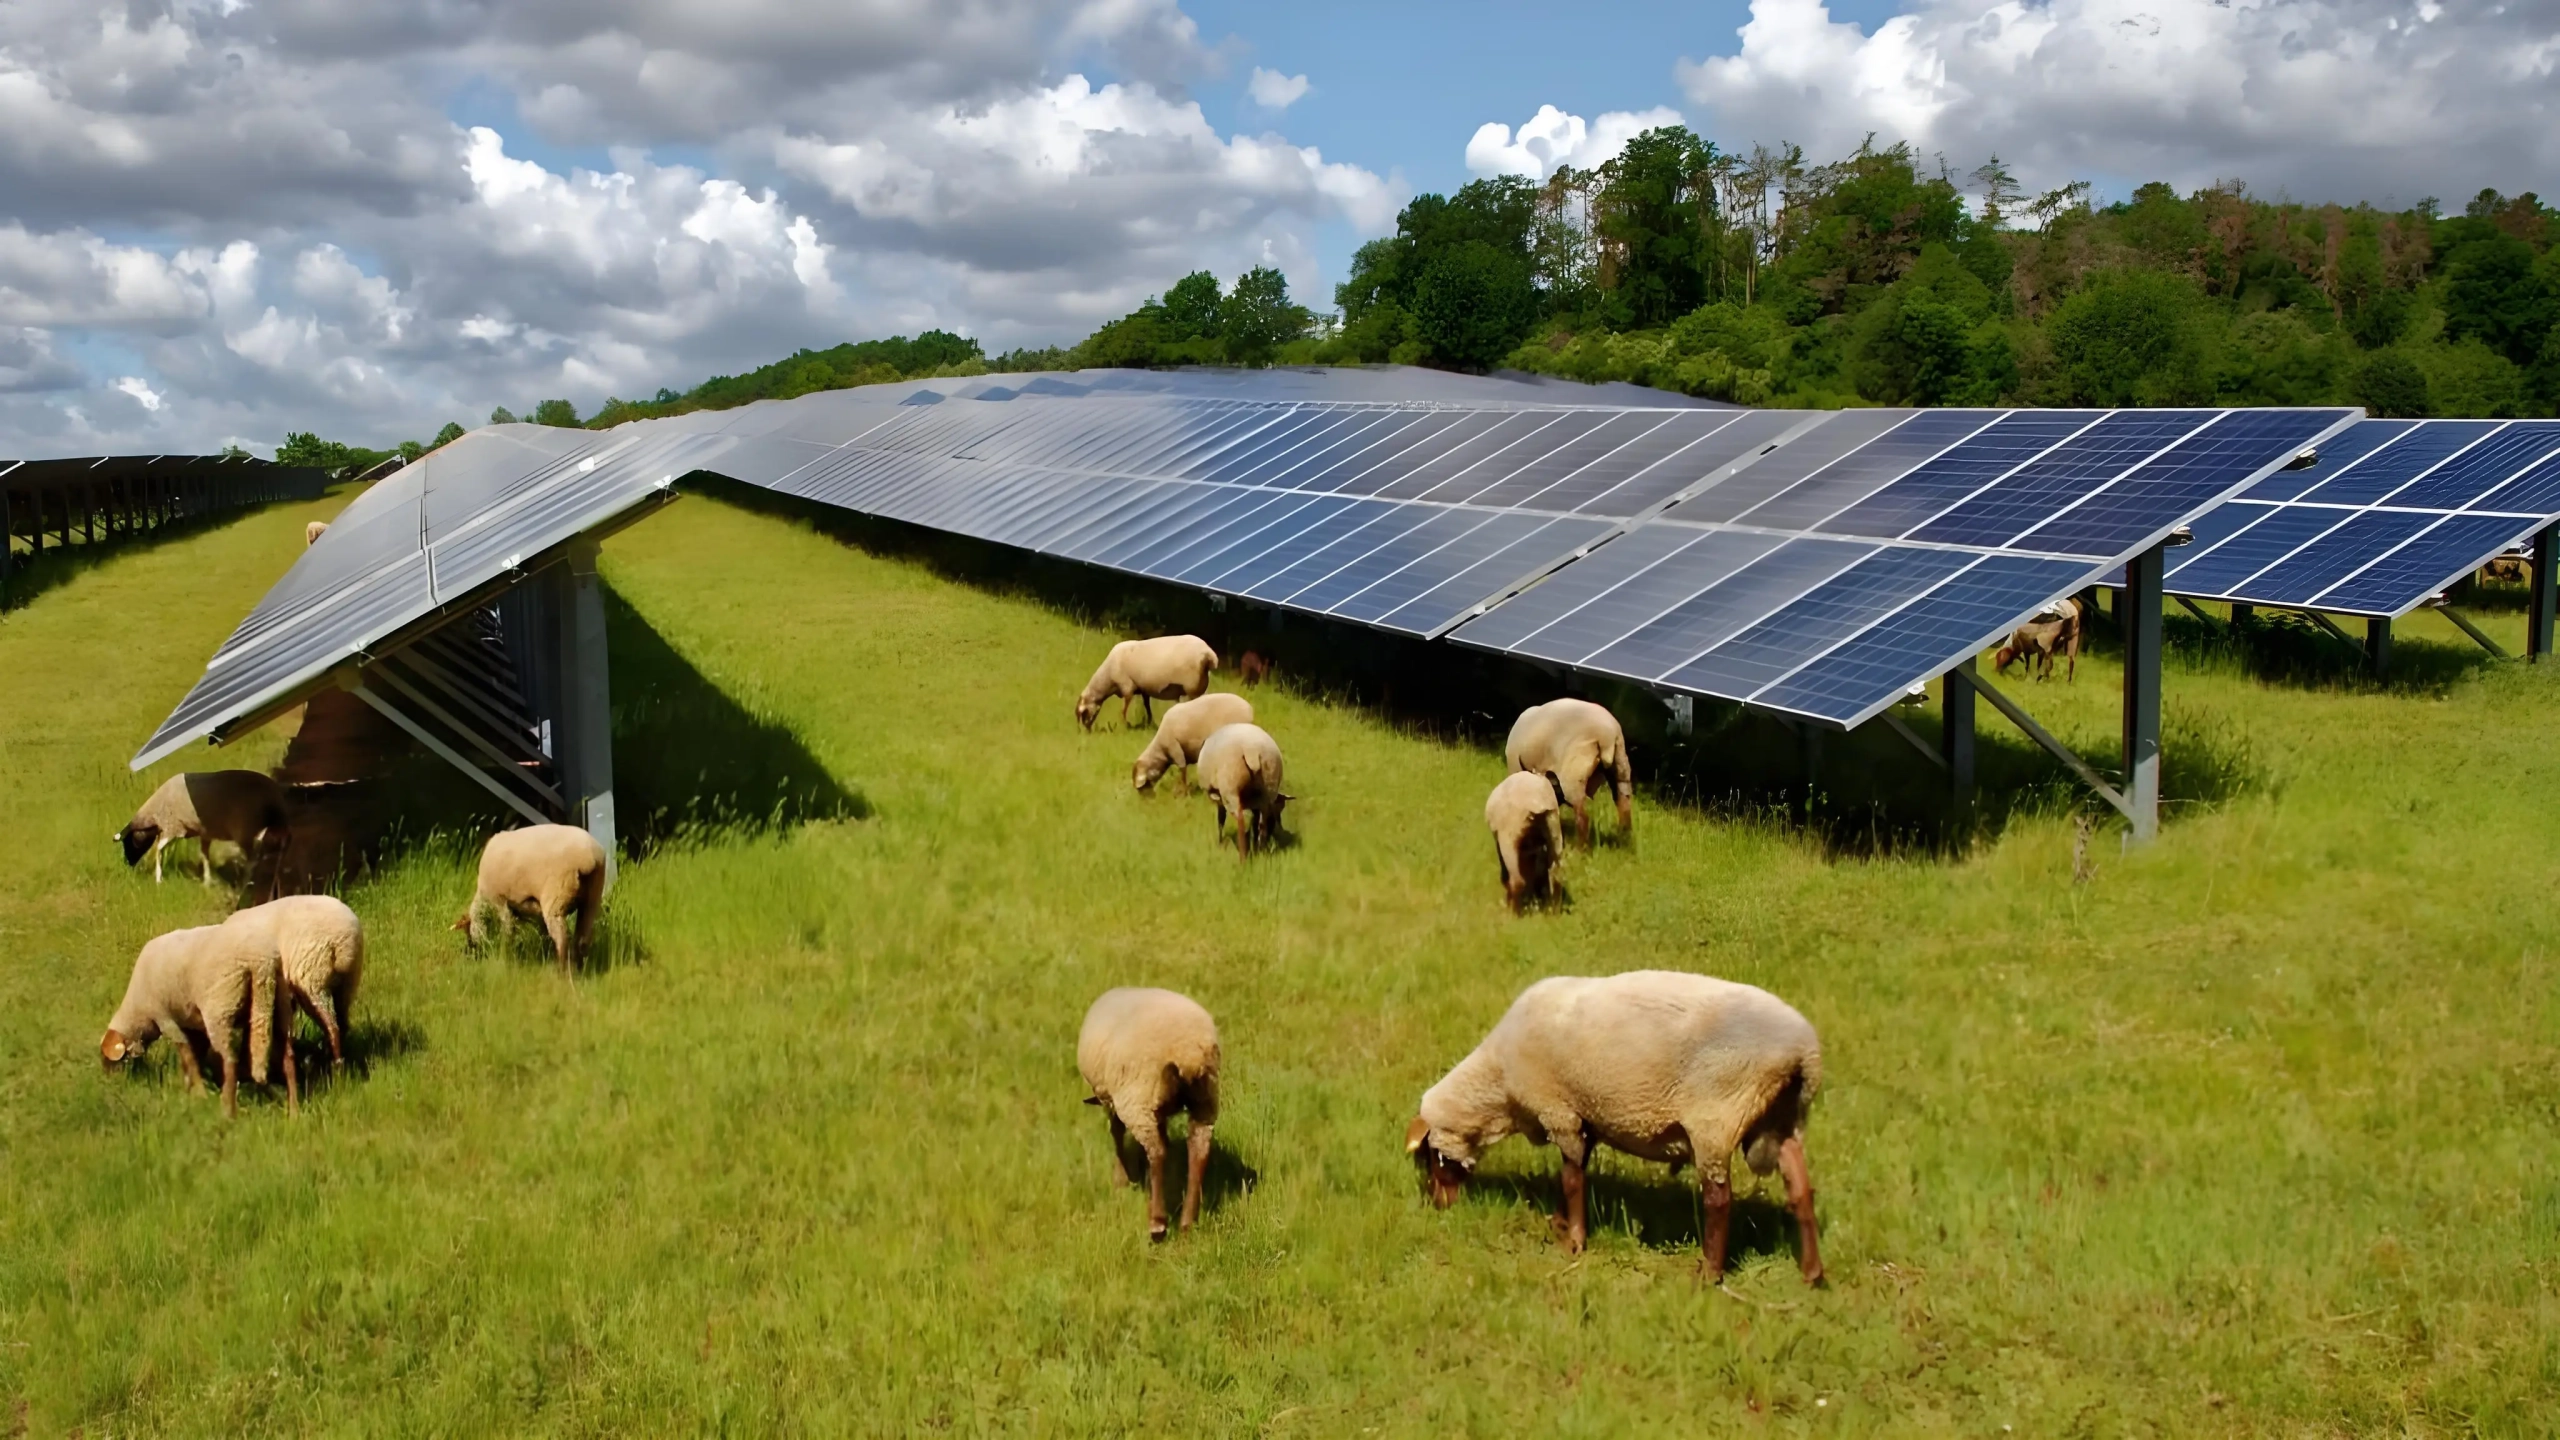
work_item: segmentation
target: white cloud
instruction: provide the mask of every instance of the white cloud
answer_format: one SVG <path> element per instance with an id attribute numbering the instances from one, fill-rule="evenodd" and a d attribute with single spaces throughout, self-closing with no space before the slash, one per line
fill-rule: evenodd
<path id="1" fill-rule="evenodd" d="M 1564 165 L 1591 170 L 1615 157 L 1633 137 L 1651 128 L 1683 123 L 1680 113 L 1665 106 L 1638 112 L 1605 112 L 1591 123 L 1551 105 L 1541 105 L 1536 114 L 1515 132 L 1507 125 L 1491 121 L 1479 127 L 1466 146 L 1465 160 L 1469 169 L 1480 175 L 1514 174 L 1541 181 Z"/>
<path id="2" fill-rule="evenodd" d="M 61 391 L 77 386 L 83 378 L 78 367 L 54 353 L 50 331 L 36 327 L 0 326 L 0 395 Z"/>
<path id="3" fill-rule="evenodd" d="M 1272 110 L 1284 110 L 1308 93 L 1311 84 L 1305 73 L 1291 76 L 1257 66 L 1251 72 L 1247 92 L 1256 105 Z"/>
<path id="4" fill-rule="evenodd" d="M 144 380 L 136 376 L 124 376 L 114 381 L 111 388 L 134 399 L 147 412 L 157 413 L 164 407 L 163 397 Z"/>
<path id="5" fill-rule="evenodd" d="M 2391 0 L 1928 0 L 1872 31 L 1832 19 L 1820 0 L 1754 0 L 1736 53 L 1678 66 L 1687 97 L 1716 118 L 1709 130 L 1728 142 L 1793 140 L 1820 158 L 1847 151 L 1869 132 L 1944 155 L 1961 170 L 1996 150 L 2032 185 L 2091 175 L 2199 186 L 2227 176 L 2306 199 L 2411 203 L 2425 193 L 2457 198 L 2485 185 L 2522 189 L 2560 164 L 2560 101 L 2551 84 L 2560 38 L 2548 4 L 2475 4 L 2456 9 Z"/>

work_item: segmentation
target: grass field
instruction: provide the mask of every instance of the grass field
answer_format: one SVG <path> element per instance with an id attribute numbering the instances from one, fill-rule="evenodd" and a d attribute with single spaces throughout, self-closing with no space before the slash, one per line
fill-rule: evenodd
<path id="1" fill-rule="evenodd" d="M 614 897 L 604 966 L 566 985 L 533 949 L 469 958 L 446 928 L 468 894 L 470 835 L 414 833 L 348 894 L 371 928 L 356 1073 L 319 1089 L 298 1121 L 254 1096 L 235 1125 L 182 1091 L 173 1057 L 103 1078 L 92 1047 L 145 937 L 219 916 L 227 895 L 127 873 L 106 837 L 155 780 L 123 762 L 334 502 L 275 508 L 86 568 L 0 619 L 0 1433 L 730 1434 L 2553 1434 L 2560 1415 L 2560 668 L 2484 664 L 2410 626 L 2397 683 L 2355 681 L 2305 646 L 2230 647 L 2183 623 L 2167 681 L 2179 804 L 2158 846 L 2126 854 L 2103 827 L 2075 885 L 2070 793 L 1984 712 L 1997 830 L 1970 846 L 1855 842 L 1855 826 L 1805 833 L 1717 779 L 1772 743 L 1755 722 L 1714 726 L 1638 804 L 1637 839 L 1574 864 L 1569 914 L 1507 917 L 1479 817 L 1497 749 L 1325 694 L 1320 665 L 1254 699 L 1289 755 L 1295 846 L 1246 866 L 1213 844 L 1205 801 L 1128 791 L 1138 734 L 1076 731 L 1070 697 L 1113 633 L 1048 602 L 701 498 L 610 543 L 622 803 L 643 845 Z M 1774 1188 L 1740 1207 L 1740 1266 L 1723 1293 L 1696 1284 L 1696 1191 L 1620 1159 L 1594 1169 L 1592 1249 L 1574 1262 L 1551 1241 L 1555 1154 L 1505 1145 L 1457 1209 L 1429 1211 L 1400 1145 L 1417 1097 L 1535 977 L 1645 967 L 1697 969 L 1773 988 L 1822 1028 L 1829 1079 L 1809 1131 L 1831 1287 L 1803 1288 Z M 1095 992 L 1122 982 L 1180 987 L 1216 1012 L 1227 1044 L 1226 1110 L 1201 1231 L 1152 1248 L 1073 1072 L 1074 1029 Z M 1888 840 L 1924 767 L 1890 735 L 1834 745 L 1826 774 Z M 2117 675 L 2101 654 L 2074 685 L 2019 686 L 2047 722 L 2104 754 Z M 220 762 L 272 764 L 283 740 L 262 734 Z"/>

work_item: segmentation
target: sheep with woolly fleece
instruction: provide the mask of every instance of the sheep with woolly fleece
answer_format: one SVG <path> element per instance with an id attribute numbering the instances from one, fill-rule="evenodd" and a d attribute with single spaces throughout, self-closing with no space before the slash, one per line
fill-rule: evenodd
<path id="1" fill-rule="evenodd" d="M 1995 674 L 2005 674 L 2008 665 L 2024 656 L 2027 660 L 2029 676 L 2049 680 L 2056 654 L 2067 655 L 2066 682 L 2076 681 L 2076 658 L 2082 639 L 2082 618 L 2078 600 L 2066 597 L 2038 611 L 2034 617 L 2014 630 L 2008 641 L 1994 652 Z"/>
<path id="2" fill-rule="evenodd" d="M 1737 1148 L 1756 1175 L 1781 1170 L 1800 1235 L 1800 1265 L 1808 1284 L 1822 1280 L 1812 1185 L 1801 1139 L 1807 1112 L 1821 1081 L 1821 1053 L 1815 1029 L 1792 1006 L 1752 986 L 1679 972 L 1636 971 L 1605 978 L 1555 977 L 1526 988 L 1483 1042 L 1424 1095 L 1406 1143 L 1426 1174 L 1435 1206 L 1452 1204 L 1487 1147 L 1514 1133 L 1562 1152 L 1565 1213 L 1557 1221 L 1568 1249 L 1579 1253 L 1586 1239 L 1585 1167 L 1592 1143 L 1641 1158 L 1698 1166 L 1706 1210 L 1703 1272 L 1712 1280 L 1723 1273 L 1731 1210 L 1730 1157 Z"/>
<path id="3" fill-rule="evenodd" d="M 1200 1004 L 1178 993 L 1157 988 L 1115 988 L 1102 994 L 1089 1009 L 1078 1035 L 1077 1069 L 1091 1093 L 1086 1102 L 1104 1109 L 1110 1129 L 1114 1186 L 1127 1182 L 1123 1143 L 1133 1135 L 1146 1159 L 1149 1234 L 1156 1241 L 1166 1237 L 1164 1121 L 1176 1112 L 1187 1114 L 1188 1181 L 1179 1225 L 1188 1232 L 1196 1223 L 1217 1112 L 1221 1053 L 1214 1020 Z"/>
<path id="4" fill-rule="evenodd" d="M 1282 790 L 1284 779 L 1282 754 L 1275 740 L 1262 728 L 1249 722 L 1226 725 L 1213 732 L 1200 748 L 1196 768 L 1199 781 L 1215 802 L 1217 834 L 1222 840 L 1230 811 L 1234 813 L 1236 840 L 1240 858 L 1249 855 L 1257 843 L 1267 846 L 1278 839 L 1284 806 L 1291 797 Z"/>
<path id="5" fill-rule="evenodd" d="M 1632 770 L 1622 726 L 1604 706 L 1569 696 L 1524 710 L 1509 733 L 1505 748 L 1506 762 L 1512 770 L 1553 776 L 1562 802 L 1574 810 L 1583 846 L 1590 847 L 1593 829 L 1587 803 L 1601 782 L 1614 791 L 1622 835 L 1631 833 Z"/>
<path id="6" fill-rule="evenodd" d="M 294 1008 L 308 1014 L 321 1029 L 327 1042 L 333 1067 L 344 1067 L 345 1035 L 352 1026 L 352 1007 L 364 966 L 365 942 L 362 922 L 349 906 L 329 895 L 286 896 L 233 914 L 223 924 L 256 932 L 274 947 L 279 958 L 288 1021 Z"/>
<path id="7" fill-rule="evenodd" d="M 1143 792 L 1153 787 L 1168 769 L 1181 768 L 1187 789 L 1190 771 L 1209 735 L 1229 724 L 1251 723 L 1254 717 L 1250 702 L 1238 695 L 1216 691 L 1170 706 L 1152 741 L 1132 765 L 1133 788 Z"/>
<path id="8" fill-rule="evenodd" d="M 219 839 L 240 847 L 253 867 L 261 853 L 281 853 L 290 836 L 285 787 L 266 774 L 245 770 L 181 773 L 163 782 L 113 837 L 122 847 L 129 868 L 147 853 L 154 859 L 154 882 L 163 880 L 164 849 L 180 838 L 198 841 L 204 885 L 212 879 L 212 844 Z"/>
<path id="9" fill-rule="evenodd" d="M 1127 704 L 1133 698 L 1141 700 L 1148 723 L 1153 724 L 1152 699 L 1186 700 L 1206 693 L 1209 675 L 1218 667 L 1218 656 L 1206 642 L 1190 634 L 1116 643 L 1078 696 L 1076 713 L 1079 724 L 1089 732 L 1104 700 L 1116 696 L 1122 701 L 1121 724 L 1127 725 Z"/>
<path id="10" fill-rule="evenodd" d="M 234 1032 L 245 1020 L 251 1075 L 259 1085 L 268 1082 L 272 1047 L 281 1037 L 277 1019 L 282 1000 L 281 967 L 274 945 L 255 928 L 224 924 L 168 932 L 146 943 L 139 952 L 123 999 L 111 1018 L 100 1045 L 102 1069 L 140 1057 L 157 1038 L 174 1033 L 179 1038 L 182 1063 L 191 1092 L 204 1088 L 198 1045 L 210 1046 L 219 1058 L 225 1116 L 237 1117 L 237 1065 L 234 1054 Z M 289 1044 L 282 1056 L 289 1113 L 299 1113 L 298 1071 Z"/>
<path id="11" fill-rule="evenodd" d="M 1512 773 L 1493 788 L 1485 808 L 1486 823 L 1492 832 L 1507 902 L 1516 915 L 1530 896 L 1546 902 L 1559 893 L 1562 844 L 1557 786 L 1552 777 L 1521 771 Z"/>
<path id="12" fill-rule="evenodd" d="M 586 829 L 545 823 L 494 834 L 484 847 L 473 900 L 452 929 L 464 932 L 475 949 L 486 940 L 485 917 L 495 914 L 503 934 L 516 917 L 539 918 L 549 935 L 563 975 L 573 973 L 574 957 L 585 954 L 603 905 L 608 860 L 600 843 Z M 565 920 L 572 909 L 578 914 L 574 938 Z"/>
<path id="13" fill-rule="evenodd" d="M 307 522 L 305 530 L 306 547 L 313 545 L 330 529 L 329 522 L 317 521 Z"/>

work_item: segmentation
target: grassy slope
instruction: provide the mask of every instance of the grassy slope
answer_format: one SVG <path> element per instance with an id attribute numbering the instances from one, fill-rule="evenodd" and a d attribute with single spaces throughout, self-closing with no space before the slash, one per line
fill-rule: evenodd
<path id="1" fill-rule="evenodd" d="M 1499 761 L 1268 688 L 1255 703 L 1289 752 L 1298 848 L 1240 870 L 1199 802 L 1127 792 L 1137 735 L 1076 733 L 1069 697 L 1107 637 L 1022 601 L 976 592 L 765 518 L 694 501 L 613 543 L 606 575 L 665 644 L 655 671 L 616 676 L 627 728 L 686 713 L 687 665 L 741 706 L 764 763 L 832 774 L 866 814 L 760 834 L 696 833 L 625 869 L 611 969 L 567 988 L 533 957 L 466 959 L 443 928 L 469 888 L 458 849 L 422 851 L 352 893 L 374 937 L 360 1039 L 378 1058 L 291 1123 L 260 1102 L 234 1127 L 182 1095 L 167 1057 L 135 1079 L 101 1079 L 89 1050 L 142 938 L 219 912 L 193 885 L 153 888 L 120 869 L 104 836 L 146 787 L 121 761 L 299 541 L 293 506 L 122 559 L 0 618 L 0 872 L 0 1405 L 39 1431 L 865 1431 L 1554 1433 L 2548 1431 L 2560 1425 L 2560 1069 L 2554 1066 L 2560 675 L 2512 668 L 2404 694 L 2260 686 L 2221 664 L 2172 670 L 2173 707 L 2256 755 L 2258 788 L 2072 887 L 2066 824 L 2024 819 L 1966 861 L 1829 861 L 1783 832 L 1639 806 L 1640 845 L 1580 865 L 1570 917 L 1506 919 L 1477 815 Z M 1415 1098 L 1535 976 L 1650 965 L 1699 969 L 1774 987 L 1823 1027 L 1831 1079 L 1811 1133 L 1834 1288 L 1805 1293 L 1770 1198 L 1746 1206 L 1732 1295 L 1695 1288 L 1695 1193 L 1633 1163 L 1599 1172 L 1592 1253 L 1570 1264 L 1548 1239 L 1554 1156 L 1508 1145 L 1457 1211 L 1423 1208 L 1398 1143 Z M 1135 1196 L 1106 1188 L 1102 1122 L 1077 1102 L 1072 1037 L 1085 1002 L 1115 982 L 1183 987 L 1218 1014 L 1229 1048 L 1228 1115 L 1204 1233 L 1150 1250 Z M 2105 733 L 2113 674 L 2032 698 L 2074 734 Z M 625 740 L 626 776 L 683 770 L 660 728 Z"/>

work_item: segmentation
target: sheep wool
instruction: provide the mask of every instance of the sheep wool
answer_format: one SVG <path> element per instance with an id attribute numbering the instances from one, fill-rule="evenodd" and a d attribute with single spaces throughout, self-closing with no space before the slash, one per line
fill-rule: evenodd
<path id="1" fill-rule="evenodd" d="M 1143 792 L 1153 787 L 1169 769 L 1181 768 L 1187 787 L 1190 768 L 1197 760 L 1208 735 L 1229 724 L 1250 724 L 1254 719 L 1251 703 L 1240 696 L 1226 693 L 1211 693 L 1170 706 L 1152 741 L 1132 765 L 1133 788 Z"/>
<path id="2" fill-rule="evenodd" d="M 1545 775 L 1516 770 L 1493 788 L 1486 805 L 1485 818 L 1493 836 L 1507 902 L 1516 914 L 1528 897 L 1546 901 L 1557 893 L 1562 847 L 1559 805 L 1553 784 Z"/>
<path id="3" fill-rule="evenodd" d="M 487 918 L 494 916 L 502 927 L 510 927 L 515 917 L 537 918 L 544 924 L 564 976 L 573 972 L 574 957 L 585 954 L 603 905 L 607 858 L 601 845 L 587 830 L 572 826 L 547 823 L 494 834 L 485 845 L 473 900 L 453 929 L 464 931 L 475 948 L 487 940 Z M 573 909 L 578 917 L 573 937 L 565 919 Z"/>
<path id="4" fill-rule="evenodd" d="M 110 1065 L 140 1056 L 159 1036 L 176 1033 L 191 1089 L 203 1084 L 196 1046 L 199 1041 L 210 1044 L 220 1061 L 225 1114 L 237 1115 L 234 1030 L 246 1020 L 251 1078 L 262 1085 L 268 1080 L 272 1046 L 280 1037 L 275 1021 L 281 994 L 280 962 L 273 946 L 254 929 L 218 925 L 168 932 L 145 944 L 137 956 L 124 998 L 110 1020 L 100 1046 L 102 1062 Z M 282 1051 L 290 1109 L 298 1109 L 298 1079 L 290 1046 Z"/>
<path id="5" fill-rule="evenodd" d="M 271 848 L 280 849 L 289 835 L 286 791 L 274 778 L 253 770 L 181 773 L 162 783 L 115 836 L 130 867 L 148 853 L 154 860 L 154 881 L 163 879 L 163 851 L 177 839 L 197 840 L 205 885 L 212 879 L 212 843 L 220 839 L 237 845 L 252 858 Z"/>
<path id="6" fill-rule="evenodd" d="M 1782 1170 L 1799 1225 L 1802 1268 L 1808 1283 L 1822 1278 L 1809 1175 L 1802 1147 L 1803 1125 L 1821 1079 L 1821 1051 L 1813 1025 L 1786 1003 L 1755 987 L 1693 974 L 1641 970 L 1604 978 L 1556 977 L 1525 989 L 1484 1042 L 1424 1094 L 1406 1143 L 1429 1175 L 1434 1202 L 1452 1202 L 1486 1148 L 1513 1133 L 1559 1148 L 1565 1164 L 1566 1244 L 1579 1251 L 1586 1233 L 1582 1173 L 1592 1142 L 1644 1159 L 1697 1165 L 1709 1220 L 1702 1241 L 1708 1274 L 1721 1276 L 1730 1217 L 1729 1160 L 1738 1148 L 1756 1174 Z"/>
<path id="7" fill-rule="evenodd" d="M 1215 651 L 1197 636 L 1181 635 L 1119 642 L 1111 650 L 1078 696 L 1076 713 L 1079 724 L 1090 731 L 1103 701 L 1116 696 L 1121 701 L 1121 724 L 1128 724 L 1128 705 L 1133 698 L 1142 702 L 1148 723 L 1153 723 L 1152 699 L 1186 700 L 1206 693 L 1209 676 L 1219 665 Z"/>
<path id="8" fill-rule="evenodd" d="M 1512 770 L 1551 775 L 1559 788 L 1562 803 L 1575 812 L 1582 842 L 1588 847 L 1593 833 L 1587 801 L 1603 787 L 1613 789 L 1622 833 L 1630 831 L 1633 778 L 1623 729 L 1608 710 L 1587 700 L 1561 698 L 1523 711 L 1506 740 L 1506 762 Z"/>
<path id="9" fill-rule="evenodd" d="M 1282 754 L 1275 740 L 1260 727 L 1248 722 L 1219 727 L 1202 745 L 1196 766 L 1200 782 L 1216 804 L 1218 833 L 1222 838 L 1230 811 L 1234 814 L 1239 857 L 1249 855 L 1256 844 L 1269 845 L 1279 837 L 1282 812 L 1290 797 L 1283 790 L 1284 776 Z"/>
<path id="10" fill-rule="evenodd" d="M 1218 1080 L 1222 1054 L 1213 1018 L 1196 1000 L 1159 988 L 1114 988 L 1101 995 L 1088 1010 L 1079 1033 L 1076 1063 L 1094 1104 L 1105 1110 L 1112 1142 L 1114 1185 L 1128 1181 L 1123 1161 L 1123 1141 L 1134 1136 L 1146 1159 L 1150 1236 L 1160 1240 L 1166 1234 L 1164 1121 L 1174 1113 L 1187 1114 L 1188 1182 L 1179 1223 L 1186 1232 L 1196 1224 L 1213 1129 L 1218 1117 Z"/>
<path id="11" fill-rule="evenodd" d="M 345 1064 L 344 1036 L 352 1024 L 352 1007 L 364 966 L 365 944 L 363 925 L 353 910 L 335 897 L 309 895 L 285 897 L 232 914 L 223 924 L 254 933 L 274 949 L 280 962 L 285 1004 L 310 1015 L 326 1036 L 333 1065 Z"/>

